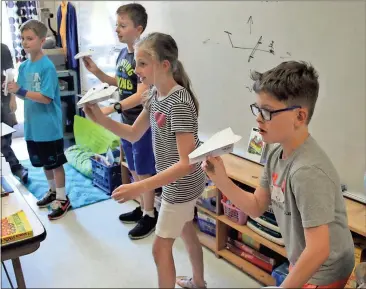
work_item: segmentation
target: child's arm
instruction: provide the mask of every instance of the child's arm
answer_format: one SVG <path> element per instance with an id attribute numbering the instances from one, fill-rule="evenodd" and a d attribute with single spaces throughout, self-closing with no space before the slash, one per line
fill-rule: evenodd
<path id="1" fill-rule="evenodd" d="M 137 89 L 136 93 L 121 101 L 120 102 L 123 111 L 133 108 L 141 104 L 142 104 L 143 96 L 144 92 L 148 90 L 149 88 L 150 87 L 142 83 L 137 84 Z M 110 106 L 102 109 L 102 112 L 106 115 L 108 115 L 114 112 L 115 112 L 114 107 L 115 106 Z"/>
<path id="2" fill-rule="evenodd" d="M 86 105 L 84 108 L 85 113 L 95 122 L 101 125 L 112 132 L 116 135 L 133 143 L 139 140 L 144 134 L 150 126 L 149 112 L 144 109 L 140 114 L 132 126 L 128 125 L 115 121 L 109 117 L 103 114 L 103 113 L 97 104 L 90 105 Z"/>
<path id="3" fill-rule="evenodd" d="M 188 156 L 195 148 L 195 144 L 194 137 L 193 133 L 187 133 L 182 132 L 176 133 L 176 137 L 178 152 L 180 157 L 179 161 L 170 167 L 163 171 L 151 177 L 138 182 L 135 182 L 131 184 L 123 185 L 117 188 L 112 194 L 112 198 L 120 203 L 125 202 L 132 199 L 137 196 L 146 191 L 151 191 L 155 189 L 171 183 L 183 177 L 188 174 L 193 170 L 195 165 L 190 165 Z"/>
<path id="4" fill-rule="evenodd" d="M 22 98 L 28 98 L 34 101 L 45 104 L 49 104 L 52 100 L 52 99 L 48 97 L 43 95 L 39 92 L 35 92 L 26 90 L 18 86 L 19 85 L 15 82 L 11 82 L 9 83 L 8 84 L 8 91 L 17 95 Z"/>
<path id="5" fill-rule="evenodd" d="M 83 57 L 82 59 L 85 66 L 87 70 L 95 75 L 100 81 L 104 83 L 108 83 L 110 85 L 117 86 L 117 81 L 116 77 L 112 77 L 103 72 L 94 62 L 90 57 Z"/>
<path id="6" fill-rule="evenodd" d="M 182 132 L 180 133 L 176 133 L 176 137 L 177 145 L 179 156 L 179 161 L 170 167 L 152 177 L 145 179 L 141 181 L 141 185 L 144 189 L 144 191 L 151 191 L 155 189 L 166 185 L 174 182 L 183 177 L 187 175 L 193 171 L 195 166 L 190 164 L 188 155 L 195 149 L 195 142 L 193 133 L 186 133 Z"/>
<path id="7" fill-rule="evenodd" d="M 328 224 L 335 220 L 335 195 L 340 194 L 340 190 L 322 170 L 313 166 L 299 168 L 291 178 L 292 190 L 296 201 L 296 205 L 301 217 L 301 224 L 304 229 L 304 233 L 306 245 L 305 248 L 298 259 L 293 269 L 286 278 L 281 286 L 285 288 L 300 288 L 309 281 L 323 263 L 328 259 L 330 252 L 330 240 Z M 342 263 L 342 260 L 337 261 Z"/>
<path id="8" fill-rule="evenodd" d="M 282 288 L 302 288 L 316 272 L 322 264 L 326 261 L 328 257 L 330 252 L 329 229 L 327 224 L 316 227 L 304 229 L 305 238 L 306 242 L 306 246 L 293 269 L 290 272 L 284 281 L 281 285 Z M 340 259 L 339 262 L 343 262 Z"/>
<path id="9" fill-rule="evenodd" d="M 214 158 L 210 157 L 207 161 L 202 164 L 203 169 L 209 177 L 215 184 L 218 189 L 236 206 L 248 215 L 252 217 L 259 217 L 265 212 L 268 207 L 270 203 L 270 195 L 268 189 L 261 186 L 256 189 L 254 193 L 247 192 L 238 187 L 227 175 L 222 159 L 218 157 Z M 208 163 L 212 164 L 212 169 L 209 168 Z"/>

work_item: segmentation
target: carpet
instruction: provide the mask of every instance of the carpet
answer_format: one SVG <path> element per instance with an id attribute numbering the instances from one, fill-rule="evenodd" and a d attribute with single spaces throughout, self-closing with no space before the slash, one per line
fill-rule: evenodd
<path id="1" fill-rule="evenodd" d="M 72 209 L 76 209 L 95 203 L 106 200 L 111 198 L 105 192 L 98 188 L 93 186 L 92 180 L 86 177 L 76 170 L 70 165 L 66 163 L 64 165 L 66 181 L 66 193 L 69 198 L 71 203 Z M 24 167 L 28 168 L 28 182 L 25 186 L 38 200 L 41 199 L 48 190 L 49 189 L 47 180 L 43 170 L 43 168 L 37 168 L 32 166 L 30 160 L 25 160 L 20 162 Z"/>

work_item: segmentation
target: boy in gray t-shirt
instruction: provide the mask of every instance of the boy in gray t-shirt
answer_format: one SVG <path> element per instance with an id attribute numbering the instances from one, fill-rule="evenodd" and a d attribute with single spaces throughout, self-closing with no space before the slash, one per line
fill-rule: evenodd
<path id="1" fill-rule="evenodd" d="M 279 144 L 270 152 L 260 183 L 254 194 L 244 192 L 227 177 L 221 158 L 210 158 L 203 164 L 203 168 L 219 189 L 237 206 L 250 216 L 257 217 L 263 214 L 270 204 L 273 210 L 285 243 L 288 258 L 290 262 L 290 273 L 280 287 L 289 288 L 299 288 L 314 285 L 330 288 L 343 288 L 354 267 L 354 246 L 352 237 L 348 226 L 344 200 L 342 195 L 339 177 L 331 161 L 309 133 L 308 126 L 314 111 L 319 89 L 318 76 L 314 68 L 302 62 L 291 61 L 282 63 L 276 67 L 264 73 L 253 72 L 252 78 L 255 82 L 253 88 L 257 95 L 257 102 L 251 105 L 252 112 L 257 118 L 258 126 L 264 142 Z M 215 169 L 208 170 L 208 161 Z"/>

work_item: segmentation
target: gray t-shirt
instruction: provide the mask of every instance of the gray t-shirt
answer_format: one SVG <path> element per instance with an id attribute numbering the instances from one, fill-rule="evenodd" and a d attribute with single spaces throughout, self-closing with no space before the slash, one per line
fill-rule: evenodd
<path id="1" fill-rule="evenodd" d="M 286 159 L 282 159 L 282 146 L 276 146 L 269 155 L 267 164 L 264 169 L 260 184 L 263 188 L 268 189 L 271 194 L 271 205 L 285 243 L 288 259 L 291 264 L 295 264 L 306 246 L 304 229 L 319 226 L 325 224 L 329 224 L 330 242 L 330 256 L 308 282 L 315 285 L 326 285 L 348 277 L 354 268 L 354 243 L 348 225 L 345 205 L 341 190 L 340 179 L 331 161 L 313 138 L 309 136 L 303 144 Z"/>

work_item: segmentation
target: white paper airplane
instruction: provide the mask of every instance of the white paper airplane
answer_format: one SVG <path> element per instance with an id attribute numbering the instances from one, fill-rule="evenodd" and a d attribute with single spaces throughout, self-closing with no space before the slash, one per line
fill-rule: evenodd
<path id="1" fill-rule="evenodd" d="M 110 86 L 106 83 L 102 83 L 102 84 L 95 86 L 88 90 L 88 92 L 81 98 L 77 104 L 79 108 L 84 106 L 87 103 L 92 104 L 104 101 L 112 97 L 112 94 L 116 91 L 117 87 L 118 86 Z"/>
<path id="2" fill-rule="evenodd" d="M 189 155 L 190 164 L 192 164 L 204 161 L 210 156 L 214 157 L 233 152 L 234 144 L 239 141 L 242 137 L 234 134 L 231 128 L 227 128 L 215 134 L 209 139 L 205 142 L 199 147 L 191 153 Z"/>
<path id="3" fill-rule="evenodd" d="M 9 94 L 8 93 L 8 83 L 14 81 L 14 75 L 12 69 L 13 68 L 11 68 L 7 69 L 4 73 L 5 77 L 5 83 L 4 90 L 3 90 L 5 95 Z"/>
<path id="4" fill-rule="evenodd" d="M 1 123 L 1 136 L 4 136 L 15 132 L 16 130 L 8 125 L 2 122 Z"/>
<path id="5" fill-rule="evenodd" d="M 74 60 L 75 58 L 76 60 L 83 57 L 90 56 L 88 57 L 92 56 L 92 55 L 94 51 L 91 49 L 87 50 L 89 51 L 80 52 L 74 56 Z"/>

